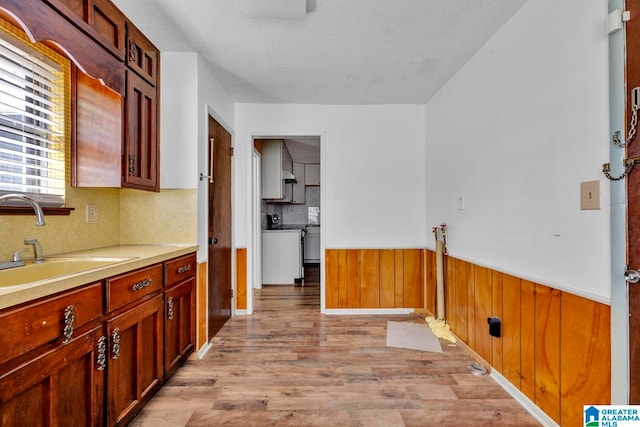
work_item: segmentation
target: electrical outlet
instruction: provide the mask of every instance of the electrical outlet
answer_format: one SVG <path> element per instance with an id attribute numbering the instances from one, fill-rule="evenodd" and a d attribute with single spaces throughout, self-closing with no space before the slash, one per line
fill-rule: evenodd
<path id="1" fill-rule="evenodd" d="M 98 205 L 88 204 L 85 211 L 86 221 L 87 224 L 94 224 L 98 223 Z"/>
<path id="2" fill-rule="evenodd" d="M 581 182 L 580 187 L 580 210 L 600 210 L 600 180 L 595 181 Z"/>

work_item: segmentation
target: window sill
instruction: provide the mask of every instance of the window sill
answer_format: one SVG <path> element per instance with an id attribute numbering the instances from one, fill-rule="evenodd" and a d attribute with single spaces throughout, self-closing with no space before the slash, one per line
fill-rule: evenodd
<path id="1" fill-rule="evenodd" d="M 34 210 L 30 207 L 23 207 L 1 206 L 0 209 L 0 215 L 34 215 Z M 41 207 L 45 215 L 58 216 L 68 216 L 76 208 L 66 207 Z"/>

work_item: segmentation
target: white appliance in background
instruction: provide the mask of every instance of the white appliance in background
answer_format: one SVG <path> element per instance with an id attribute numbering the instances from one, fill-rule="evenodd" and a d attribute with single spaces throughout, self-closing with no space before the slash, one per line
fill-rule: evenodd
<path id="1" fill-rule="evenodd" d="M 320 263 L 320 225 L 307 225 L 306 230 L 304 241 L 304 263 Z"/>
<path id="2" fill-rule="evenodd" d="M 294 285 L 296 279 L 303 278 L 303 242 L 304 230 L 300 229 L 292 230 L 263 230 L 262 235 L 262 283 L 265 285 Z"/>

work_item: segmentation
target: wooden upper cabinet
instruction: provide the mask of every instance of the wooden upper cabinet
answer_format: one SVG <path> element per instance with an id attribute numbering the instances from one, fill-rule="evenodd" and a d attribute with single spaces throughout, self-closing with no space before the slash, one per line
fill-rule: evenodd
<path id="1" fill-rule="evenodd" d="M 157 138 L 158 123 L 157 118 L 157 93 L 156 88 L 132 71 L 127 70 L 127 87 L 125 124 L 125 139 L 123 169 L 123 187 L 134 188 L 153 191 L 159 191 L 159 146 Z"/>
<path id="2" fill-rule="evenodd" d="M 75 68 L 73 74 L 74 89 L 74 117 L 73 122 L 75 131 L 72 140 L 72 185 L 79 187 L 109 187 L 116 188 L 121 186 L 123 123 L 123 113 L 124 97 L 102 85 L 99 81 L 90 77 Z"/>
<path id="3" fill-rule="evenodd" d="M 126 27 L 125 29 L 126 18 L 110 0 L 45 0 L 49 3 L 68 19 L 83 31 L 93 38 L 120 60 L 124 61 L 126 48 L 125 41 Z"/>
<path id="4" fill-rule="evenodd" d="M 159 51 L 130 21 L 127 25 L 127 47 L 126 62 L 128 67 L 136 72 L 153 86 L 157 86 L 158 71 Z"/>

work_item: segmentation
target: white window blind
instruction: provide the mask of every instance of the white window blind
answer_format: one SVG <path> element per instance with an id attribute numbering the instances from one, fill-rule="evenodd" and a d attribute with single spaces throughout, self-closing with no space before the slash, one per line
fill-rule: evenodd
<path id="1" fill-rule="evenodd" d="M 63 67 L 31 46 L 26 42 L 0 31 L 0 194 L 13 193 L 22 193 L 30 195 L 42 204 L 50 206 L 64 206 L 65 176 L 65 75 Z"/>

